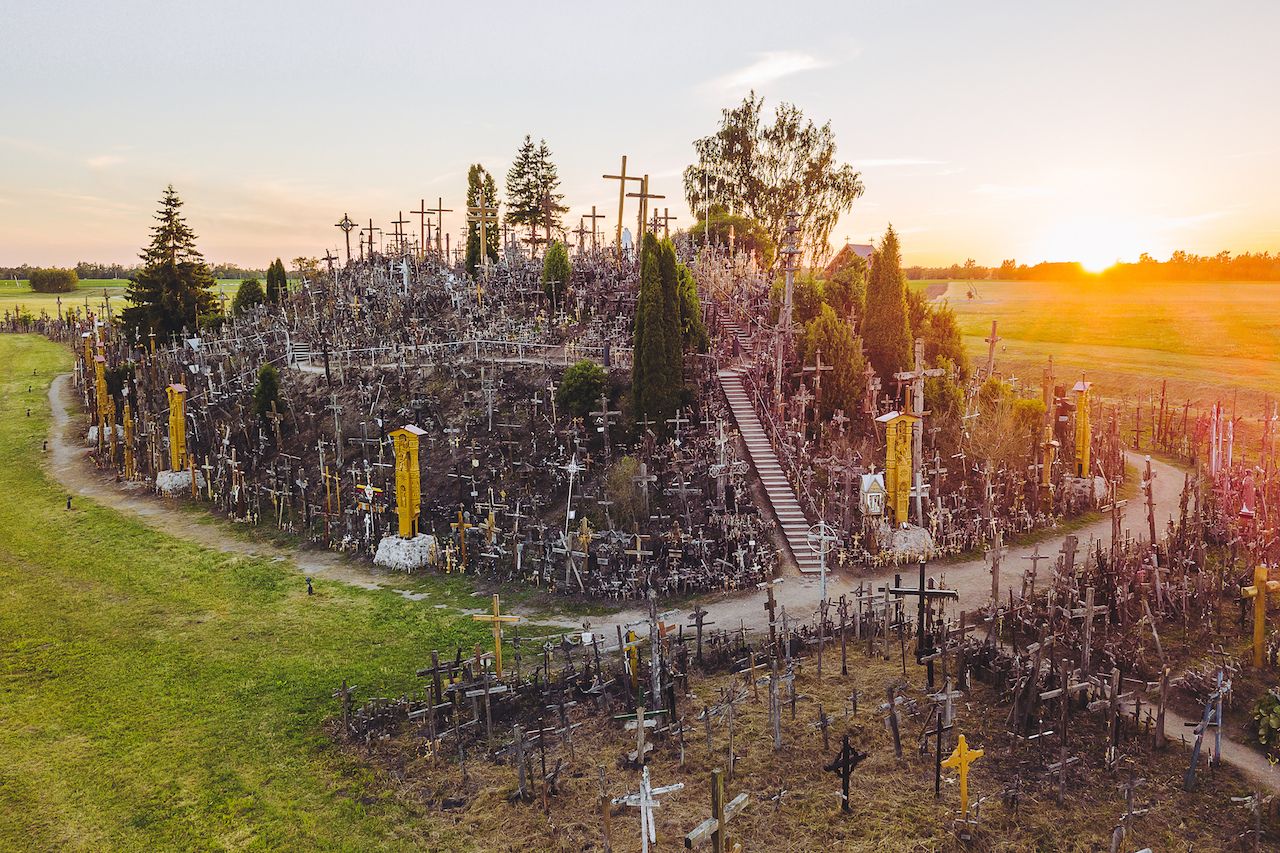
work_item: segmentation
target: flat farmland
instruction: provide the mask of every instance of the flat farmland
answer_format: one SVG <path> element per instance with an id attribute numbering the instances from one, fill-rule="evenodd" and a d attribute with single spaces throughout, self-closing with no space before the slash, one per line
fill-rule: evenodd
<path id="1" fill-rule="evenodd" d="M 125 279 L 82 279 L 75 291 L 57 294 L 33 292 L 27 280 L 0 280 L 0 315 L 21 308 L 37 315 L 43 310 L 51 315 L 56 313 L 59 297 L 63 306 L 84 308 L 86 300 L 90 309 L 100 312 L 106 298 L 111 300 L 113 310 L 117 310 L 125 304 L 125 294 L 129 282 Z M 220 279 L 216 281 L 215 293 L 225 295 L 229 303 L 241 283 L 240 279 Z"/>
<path id="2" fill-rule="evenodd" d="M 1170 401 L 1205 406 L 1218 399 L 1228 402 L 1238 393 L 1241 414 L 1250 418 L 1261 415 L 1263 399 L 1280 391 L 1280 282 L 1168 282 L 1122 285 L 1099 283 L 977 281 L 924 283 L 932 294 L 938 292 L 954 309 L 971 356 L 979 364 L 986 359 L 991 320 L 999 321 L 998 371 L 1038 385 L 1046 359 L 1052 354 L 1059 383 L 1085 372 L 1106 398 L 1158 395 L 1161 380 L 1168 380 Z M 971 283 L 976 295 L 968 298 Z"/>

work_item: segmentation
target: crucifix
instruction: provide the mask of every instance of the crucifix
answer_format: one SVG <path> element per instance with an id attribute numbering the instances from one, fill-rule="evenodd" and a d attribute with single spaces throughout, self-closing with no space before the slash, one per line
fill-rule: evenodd
<path id="1" fill-rule="evenodd" d="M 1063 802 L 1065 796 L 1066 774 L 1069 767 L 1081 761 L 1079 756 L 1067 756 L 1067 730 L 1070 706 L 1072 693 L 1088 690 L 1091 684 L 1087 681 L 1072 681 L 1075 673 L 1070 667 L 1070 661 L 1064 657 L 1060 663 L 1058 688 L 1042 692 L 1038 696 L 1043 703 L 1058 698 L 1060 715 L 1059 722 L 1059 761 L 1048 765 L 1046 769 L 1051 775 L 1056 774 L 1058 778 L 1058 789 L 1057 798 L 1059 803 Z"/>
<path id="2" fill-rule="evenodd" d="M 620 175 L 602 175 L 604 179 L 619 180 L 619 200 L 618 215 L 616 227 L 616 251 L 619 258 L 621 258 L 623 249 L 622 242 L 622 233 L 625 208 L 625 200 L 628 196 L 627 191 L 627 181 L 641 182 L 642 178 L 626 175 L 627 155 L 622 155 Z M 640 244 L 637 239 L 637 246 Z"/>
<path id="3" fill-rule="evenodd" d="M 965 736 L 961 734 L 958 739 L 958 744 L 948 759 L 942 762 L 942 766 L 948 769 L 957 769 L 959 773 L 961 807 L 960 806 L 961 820 L 968 820 L 968 778 L 970 765 L 984 755 L 985 750 L 981 749 L 973 750 L 968 747 Z"/>
<path id="4" fill-rule="evenodd" d="M 609 428 L 615 422 L 614 418 L 621 416 L 621 411 L 609 409 L 608 395 L 602 390 L 599 402 L 600 410 L 588 413 L 597 419 L 600 425 L 598 429 L 602 436 L 606 462 L 610 461 L 611 455 Z"/>
<path id="5" fill-rule="evenodd" d="M 704 625 L 716 624 L 714 621 L 706 622 L 704 618 L 708 615 L 708 611 L 699 603 L 695 604 L 694 612 L 688 616 L 695 621 L 689 625 L 696 628 L 696 657 L 699 664 L 701 665 L 703 661 L 703 631 Z"/>
<path id="6" fill-rule="evenodd" d="M 648 473 L 647 463 L 640 462 L 638 468 L 638 472 L 633 478 L 633 482 L 641 489 L 644 500 L 646 518 L 651 515 L 649 492 L 649 485 L 657 482 L 657 476 Z"/>
<path id="7" fill-rule="evenodd" d="M 767 595 L 767 600 L 762 607 L 768 612 L 769 616 L 770 645 L 775 646 L 777 641 L 776 624 L 776 609 L 777 605 L 774 592 L 774 587 L 778 584 L 782 583 L 784 579 L 779 578 L 770 581 L 757 584 L 757 588 L 764 589 Z"/>
<path id="8" fill-rule="evenodd" d="M 825 771 L 837 774 L 841 780 L 841 810 L 845 813 L 851 813 L 849 793 L 851 775 L 860 763 L 869 757 L 869 753 L 861 752 L 851 747 L 847 733 L 842 736 L 842 747 L 839 753 L 824 767 Z"/>

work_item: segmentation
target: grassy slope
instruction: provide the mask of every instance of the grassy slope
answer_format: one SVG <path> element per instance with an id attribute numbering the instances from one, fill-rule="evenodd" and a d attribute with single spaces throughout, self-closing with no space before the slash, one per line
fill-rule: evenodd
<path id="1" fill-rule="evenodd" d="M 166 536 L 82 499 L 67 513 L 64 495 L 41 469 L 40 446 L 48 426 L 44 394 L 52 375 L 70 366 L 65 352 L 37 337 L 0 337 L 0 689 L 0 848 L 109 849 L 336 847 L 355 849 L 408 846 L 416 829 L 402 806 L 370 794 L 367 774 L 339 757 L 319 731 L 318 722 L 333 711 L 332 689 L 344 674 L 360 686 L 399 685 L 427 649 L 474 641 L 483 634 L 474 624 L 387 592 L 371 592 L 319 581 L 311 599 L 291 565 L 216 553 Z"/>

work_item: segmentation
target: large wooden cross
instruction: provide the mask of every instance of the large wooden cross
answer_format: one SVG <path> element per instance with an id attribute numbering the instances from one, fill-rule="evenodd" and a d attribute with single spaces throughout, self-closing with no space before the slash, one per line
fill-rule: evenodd
<path id="1" fill-rule="evenodd" d="M 477 205 L 467 207 L 467 223 L 472 224 L 477 224 L 480 246 L 480 258 L 482 267 L 488 270 L 487 225 L 496 225 L 498 221 L 498 207 L 487 205 L 483 189 L 481 189 Z"/>
<path id="2" fill-rule="evenodd" d="M 924 364 L 924 343 L 923 338 L 916 337 L 914 347 L 914 370 L 895 373 L 893 378 L 901 382 L 909 381 L 911 385 L 911 413 L 920 419 L 929 413 L 924 410 L 924 386 L 926 378 L 944 375 L 946 371 L 941 368 L 925 369 Z M 917 523 L 923 526 L 922 501 L 923 490 L 920 471 L 923 452 L 923 423 L 921 419 L 912 422 L 913 452 L 913 466 L 914 470 L 912 484 L 915 500 L 915 510 Z"/>
<path id="3" fill-rule="evenodd" d="M 500 679 L 502 676 L 502 624 L 518 622 L 521 617 L 514 615 L 505 615 L 500 613 L 500 604 L 499 595 L 495 593 L 492 598 L 492 614 L 473 614 L 473 621 L 486 621 L 491 623 L 495 652 L 495 673 Z"/>
<path id="4" fill-rule="evenodd" d="M 619 180 L 619 200 L 618 215 L 616 227 L 616 251 L 619 258 L 621 258 L 623 249 L 622 244 L 622 237 L 623 221 L 625 210 L 625 201 L 627 197 L 627 181 L 641 182 L 642 178 L 626 175 L 627 155 L 622 155 L 620 174 L 614 175 L 605 174 L 601 177 L 605 179 Z"/>
<path id="5" fill-rule="evenodd" d="M 932 589 L 927 586 L 926 575 L 926 563 L 922 560 L 919 564 L 919 582 L 916 588 L 905 588 L 900 586 L 900 576 L 895 576 L 896 584 L 886 592 L 898 598 L 909 595 L 917 596 L 918 602 L 917 633 L 917 646 L 916 651 L 917 663 L 923 658 L 926 648 L 926 609 L 929 605 L 929 600 L 935 598 L 949 598 L 958 600 L 959 594 L 957 590 L 945 589 Z"/>
<path id="6" fill-rule="evenodd" d="M 728 839 L 728 823 L 748 805 L 749 795 L 744 791 L 727 803 L 725 802 L 724 775 L 720 767 L 712 770 L 711 785 L 711 816 L 701 823 L 685 836 L 684 845 L 686 849 L 695 849 L 710 841 L 713 853 L 723 853 L 733 848 Z"/>
<path id="7" fill-rule="evenodd" d="M 653 194 L 649 192 L 649 175 L 642 176 L 640 193 L 627 193 L 626 197 L 639 199 L 640 208 L 638 216 L 637 248 L 639 246 L 646 231 L 646 217 L 648 210 L 648 200 L 653 199 L 665 199 L 665 195 Z"/>
<path id="8" fill-rule="evenodd" d="M 344 213 L 342 220 L 334 226 L 341 229 L 344 233 L 346 253 L 346 259 L 349 265 L 351 260 L 350 243 L 350 232 L 357 227 L 356 223 L 352 221 L 347 213 Z"/>
<path id="9" fill-rule="evenodd" d="M 436 247 L 437 253 L 442 259 L 444 256 L 442 241 L 443 228 L 442 223 L 442 215 L 446 212 L 453 212 L 452 209 L 444 209 L 442 197 L 438 197 L 436 208 L 425 210 L 429 214 L 433 213 L 437 216 L 436 239 Z"/>
<path id="10" fill-rule="evenodd" d="M 1260 564 L 1254 569 L 1252 586 L 1241 587 L 1240 594 L 1242 599 L 1252 598 L 1254 602 L 1253 647 L 1253 664 L 1255 668 L 1262 668 L 1264 659 L 1267 594 L 1280 591 L 1280 581 L 1268 579 L 1269 573 L 1265 565 Z"/>
<path id="11" fill-rule="evenodd" d="M 597 231 L 596 220 L 606 218 L 605 215 L 597 213 L 596 205 L 592 205 L 591 214 L 582 216 L 581 220 L 589 219 L 592 221 L 591 230 L 591 248 L 593 252 L 597 249 Z M 625 170 L 625 157 L 624 159 L 624 172 Z M 619 219 L 621 222 L 621 213 Z"/>

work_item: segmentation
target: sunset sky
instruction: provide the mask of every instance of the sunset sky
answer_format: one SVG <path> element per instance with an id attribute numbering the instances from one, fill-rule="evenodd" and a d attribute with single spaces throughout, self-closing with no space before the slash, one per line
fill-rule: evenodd
<path id="1" fill-rule="evenodd" d="M 862 171 L 867 193 L 833 231 L 832 242 L 868 241 L 892 222 L 900 231 L 907 263 L 1080 260 L 1092 267 L 1150 252 L 1280 249 L 1280 60 L 1274 47 L 1280 16 L 1277 2 L 1181 3 L 880 2 L 681 4 L 544 3 L 110 2 L 0 1 L 5 38 L 0 63 L 0 264 L 134 260 L 165 183 L 177 186 L 206 258 L 255 265 L 339 248 L 341 214 L 383 226 L 424 197 L 461 208 L 467 164 L 480 161 L 501 181 L 525 132 L 547 140 L 559 165 L 572 225 L 593 204 L 616 216 L 617 183 L 602 180 L 624 152 L 687 225 L 679 175 L 692 156 L 691 140 L 713 131 L 720 113 L 753 86 L 770 104 L 791 100 L 813 119 L 832 122 L 841 157 Z"/>

